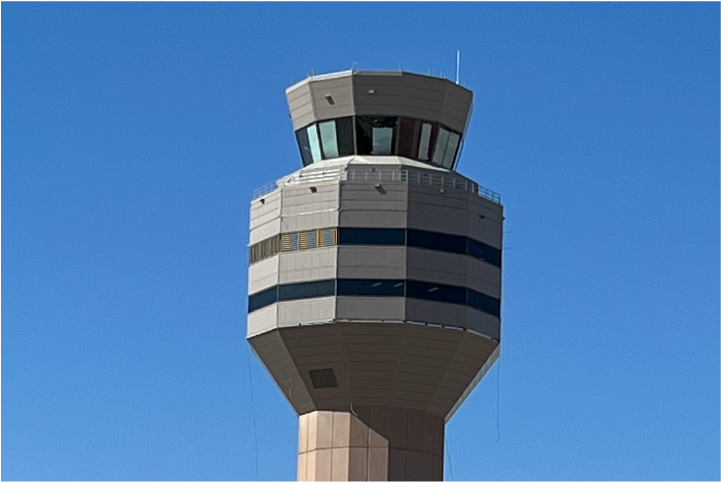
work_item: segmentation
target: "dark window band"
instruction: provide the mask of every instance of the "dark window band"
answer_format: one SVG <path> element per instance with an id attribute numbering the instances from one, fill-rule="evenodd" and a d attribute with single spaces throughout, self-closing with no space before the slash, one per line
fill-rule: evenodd
<path id="1" fill-rule="evenodd" d="M 405 245 L 406 241 L 405 229 L 368 228 L 338 228 L 339 232 L 339 236 L 338 245 Z"/>
<path id="2" fill-rule="evenodd" d="M 331 296 L 403 297 L 456 304 L 468 306 L 500 318 L 500 300 L 469 288 L 411 280 L 335 279 L 278 285 L 248 296 L 248 313 L 280 301 L 284 301 Z"/>
<path id="3" fill-rule="evenodd" d="M 414 229 L 370 228 L 359 228 L 341 227 L 307 231 L 296 233 L 286 233 L 269 238 L 252 245 L 250 249 L 250 264 L 254 263 L 281 252 L 339 245 L 370 245 L 403 246 L 415 247 L 450 253 L 465 254 L 486 262 L 500 268 L 502 261 L 501 250 L 476 240 L 462 236 Z"/>

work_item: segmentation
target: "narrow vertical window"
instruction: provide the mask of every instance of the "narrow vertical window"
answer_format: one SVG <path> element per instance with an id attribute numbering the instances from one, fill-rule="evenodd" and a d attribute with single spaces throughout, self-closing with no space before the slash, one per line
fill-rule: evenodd
<path id="1" fill-rule="evenodd" d="M 422 127 L 420 142 L 419 150 L 418 159 L 422 161 L 428 161 L 429 157 L 430 139 L 431 139 L 432 125 L 425 122 Z"/>
<path id="2" fill-rule="evenodd" d="M 353 121 L 352 117 L 347 117 L 334 120 L 336 124 L 337 137 L 338 155 L 339 157 L 354 155 L 353 126 Z"/>
<path id="3" fill-rule="evenodd" d="M 404 117 L 400 119 L 398 131 L 398 144 L 397 155 L 408 158 L 415 158 L 416 153 L 414 148 L 417 146 L 419 129 L 417 128 L 418 120 Z"/>
<path id="4" fill-rule="evenodd" d="M 296 136 L 303 164 L 305 166 L 309 165 L 313 163 L 313 159 L 312 155 L 309 141 L 307 127 L 306 129 L 302 129 L 296 132 Z"/>
<path id="5" fill-rule="evenodd" d="M 442 127 L 439 130 L 439 132 L 432 160 L 433 164 L 442 165 L 448 144 L 450 132 Z"/>
<path id="6" fill-rule="evenodd" d="M 308 138 L 313 162 L 318 162 L 322 160 L 320 144 L 316 125 L 312 125 L 307 128 L 308 134 Z"/>
<path id="7" fill-rule="evenodd" d="M 452 169 L 460 139 L 460 135 L 452 132 L 451 131 L 446 149 L 441 166 L 447 169 Z"/>
<path id="8" fill-rule="evenodd" d="M 324 156 L 326 159 L 339 157 L 338 145 L 335 120 L 319 123 L 320 134 Z"/>

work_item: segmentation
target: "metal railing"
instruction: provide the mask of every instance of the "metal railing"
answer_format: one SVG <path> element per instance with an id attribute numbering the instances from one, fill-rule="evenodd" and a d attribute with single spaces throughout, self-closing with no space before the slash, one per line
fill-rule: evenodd
<path id="1" fill-rule="evenodd" d="M 288 176 L 254 190 L 253 199 L 256 199 L 275 190 L 284 185 L 291 184 L 299 184 L 311 182 L 338 181 L 383 182 L 412 182 L 418 184 L 468 191 L 500 205 L 500 195 L 493 191 L 466 179 L 459 179 L 449 175 L 394 169 L 354 169 L 348 170 L 336 169 L 327 171 L 317 172 Z"/>

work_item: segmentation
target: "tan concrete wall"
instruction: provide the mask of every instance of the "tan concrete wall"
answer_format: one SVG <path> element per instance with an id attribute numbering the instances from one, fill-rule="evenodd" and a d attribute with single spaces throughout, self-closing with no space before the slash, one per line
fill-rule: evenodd
<path id="1" fill-rule="evenodd" d="M 443 460 L 444 422 L 442 418 L 414 410 L 378 408 L 360 408 L 353 413 L 336 411 L 316 411 L 301 416 L 299 422 L 298 481 L 340 481 L 443 480 Z"/>

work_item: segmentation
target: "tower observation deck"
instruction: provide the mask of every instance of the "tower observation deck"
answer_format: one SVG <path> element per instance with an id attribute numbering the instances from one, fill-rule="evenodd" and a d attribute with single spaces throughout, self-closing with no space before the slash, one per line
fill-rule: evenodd
<path id="1" fill-rule="evenodd" d="M 247 340 L 299 417 L 298 480 L 443 480 L 444 426 L 500 354 L 500 323 L 503 208 L 499 195 L 455 172 L 471 109 L 472 92 L 447 80 L 402 72 L 347 72 L 311 77 L 287 89 L 286 94 L 303 168 L 255 192 L 250 211 L 250 254 Z"/>

